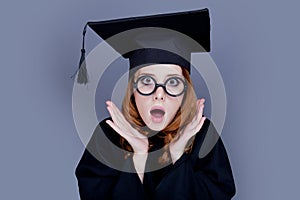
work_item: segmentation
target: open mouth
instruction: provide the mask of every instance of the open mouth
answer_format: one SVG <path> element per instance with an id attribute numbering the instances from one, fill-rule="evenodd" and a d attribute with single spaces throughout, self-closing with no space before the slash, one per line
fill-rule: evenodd
<path id="1" fill-rule="evenodd" d="M 165 116 L 165 111 L 161 108 L 154 108 L 150 111 L 151 117 L 153 122 L 158 123 L 162 122 L 163 120 L 164 114 Z"/>

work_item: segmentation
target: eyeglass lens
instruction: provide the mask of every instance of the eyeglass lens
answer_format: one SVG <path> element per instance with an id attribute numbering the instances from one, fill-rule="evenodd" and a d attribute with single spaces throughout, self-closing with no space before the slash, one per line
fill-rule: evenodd
<path id="1" fill-rule="evenodd" d="M 180 95 L 184 92 L 185 88 L 185 82 L 179 77 L 171 77 L 166 80 L 164 84 L 157 84 L 156 80 L 153 77 L 149 76 L 143 76 L 139 77 L 135 84 L 136 89 L 140 92 L 139 93 L 146 95 L 149 95 L 155 92 L 155 91 L 159 86 L 163 87 L 167 94 L 171 95 L 172 96 L 176 96 Z"/>

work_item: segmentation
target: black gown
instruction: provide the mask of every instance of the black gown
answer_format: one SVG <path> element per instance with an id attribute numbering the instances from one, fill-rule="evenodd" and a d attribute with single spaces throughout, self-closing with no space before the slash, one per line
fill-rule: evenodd
<path id="1" fill-rule="evenodd" d="M 103 120 L 96 129 L 76 169 L 76 175 L 78 182 L 80 196 L 82 200 L 106 200 L 113 199 L 148 200 L 152 199 L 159 200 L 199 200 L 224 200 L 231 199 L 235 193 L 235 188 L 234 181 L 229 161 L 223 144 L 221 139 L 210 121 L 206 119 L 204 125 L 196 135 L 191 153 L 184 153 L 173 165 L 172 163 L 154 171 L 151 170 L 152 163 L 158 160 L 156 156 L 148 156 L 146 164 L 147 171 L 144 175 L 143 184 L 136 173 L 130 173 L 135 171 L 132 158 L 132 155 L 125 159 L 123 151 L 116 151 L 116 146 L 121 148 L 120 142 L 120 136 Z M 155 146 L 150 150 L 153 151 L 162 148 L 163 142 L 158 133 L 157 135 L 149 138 L 149 142 Z M 206 150 L 208 155 L 201 156 Z M 117 164 L 121 169 L 114 169 Z M 102 142 L 108 138 L 110 142 Z M 215 144 L 211 150 L 211 144 Z"/>

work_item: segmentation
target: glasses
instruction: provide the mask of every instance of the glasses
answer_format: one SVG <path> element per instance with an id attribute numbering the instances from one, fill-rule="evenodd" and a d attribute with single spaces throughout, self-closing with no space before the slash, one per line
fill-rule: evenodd
<path id="1" fill-rule="evenodd" d="M 134 82 L 134 89 L 135 89 L 142 95 L 147 96 L 152 94 L 156 91 L 158 87 L 162 87 L 167 94 L 173 97 L 176 97 L 181 95 L 186 92 L 187 86 L 185 82 L 182 78 L 178 77 L 171 77 L 166 80 L 164 84 L 158 84 L 154 78 L 150 76 L 146 75 L 147 76 L 142 76 L 138 78 L 136 82 Z"/>

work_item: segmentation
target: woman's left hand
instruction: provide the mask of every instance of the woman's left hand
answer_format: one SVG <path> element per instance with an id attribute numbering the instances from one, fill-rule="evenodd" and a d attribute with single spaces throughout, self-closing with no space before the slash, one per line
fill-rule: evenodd
<path id="1" fill-rule="evenodd" d="M 140 179 L 142 183 L 145 169 L 145 166 L 148 154 L 148 137 L 142 134 L 132 127 L 128 121 L 125 118 L 122 113 L 113 102 L 107 100 L 106 105 L 107 103 L 107 108 L 111 116 L 112 120 L 107 120 L 106 123 L 112 128 L 121 136 L 127 140 L 128 142 L 132 147 L 134 151 L 133 160 L 134 165 Z"/>
<path id="2" fill-rule="evenodd" d="M 128 142 L 132 147 L 135 153 L 140 154 L 144 154 L 148 152 L 148 137 L 142 134 L 132 127 L 128 121 L 125 118 L 122 113 L 112 101 L 107 101 L 106 104 L 107 104 L 107 108 L 111 116 L 112 120 L 107 120 L 106 123 L 112 128 L 121 136 L 127 140 Z"/>
<path id="3" fill-rule="evenodd" d="M 203 114 L 204 105 L 205 99 L 203 98 L 198 100 L 197 101 L 196 105 L 197 111 L 194 117 L 191 122 L 187 125 L 181 133 L 178 139 L 173 140 L 170 144 L 169 146 L 172 159 L 173 163 L 175 163 L 181 156 L 184 152 L 186 145 L 190 138 L 192 138 L 196 133 L 200 131 L 200 130 L 203 125 L 206 118 L 202 116 Z"/>

